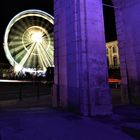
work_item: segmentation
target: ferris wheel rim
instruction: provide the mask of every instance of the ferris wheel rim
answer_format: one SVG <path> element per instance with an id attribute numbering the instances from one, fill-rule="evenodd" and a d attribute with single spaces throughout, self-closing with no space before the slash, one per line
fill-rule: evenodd
<path id="1" fill-rule="evenodd" d="M 7 57 L 11 65 L 19 65 L 14 59 L 11 54 L 9 50 L 8 43 L 8 38 L 10 30 L 16 22 L 25 17 L 30 16 L 35 16 L 43 18 L 47 20 L 53 25 L 54 25 L 54 18 L 49 14 L 48 13 L 41 10 L 33 9 L 28 9 L 30 10 L 25 10 L 19 13 L 12 18 L 6 28 L 6 30 L 4 36 L 4 49 L 6 53 L 6 57 Z M 27 71 L 29 71 L 28 68 Z M 24 69 L 26 69 L 25 67 Z"/>

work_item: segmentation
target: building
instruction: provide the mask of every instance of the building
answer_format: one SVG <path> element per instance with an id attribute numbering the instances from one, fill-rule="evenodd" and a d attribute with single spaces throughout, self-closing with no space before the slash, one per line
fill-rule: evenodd
<path id="1" fill-rule="evenodd" d="M 115 69 L 120 67 L 119 53 L 118 46 L 118 41 L 117 40 L 115 41 L 107 42 L 106 45 L 106 49 L 107 61 L 109 69 Z"/>

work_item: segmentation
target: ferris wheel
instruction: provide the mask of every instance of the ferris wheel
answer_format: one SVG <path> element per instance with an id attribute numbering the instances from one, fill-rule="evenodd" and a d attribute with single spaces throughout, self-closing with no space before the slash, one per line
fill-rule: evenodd
<path id="1" fill-rule="evenodd" d="M 23 70 L 29 72 L 34 72 L 40 71 L 45 72 L 48 66 L 49 67 L 53 67 L 54 65 L 54 37 L 53 30 L 54 20 L 52 16 L 45 12 L 40 10 L 30 9 L 32 10 L 26 10 L 16 15 L 9 23 L 6 29 L 4 37 L 4 49 L 6 56 L 10 63 L 14 68 L 16 72 Z"/>

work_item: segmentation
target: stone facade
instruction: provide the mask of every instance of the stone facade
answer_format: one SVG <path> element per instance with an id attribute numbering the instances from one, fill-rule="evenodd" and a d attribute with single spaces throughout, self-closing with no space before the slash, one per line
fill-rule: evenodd
<path id="1" fill-rule="evenodd" d="M 106 52 L 108 65 L 109 69 L 115 69 L 120 67 L 119 53 L 118 46 L 118 41 L 114 40 L 116 41 L 111 41 L 106 43 Z"/>

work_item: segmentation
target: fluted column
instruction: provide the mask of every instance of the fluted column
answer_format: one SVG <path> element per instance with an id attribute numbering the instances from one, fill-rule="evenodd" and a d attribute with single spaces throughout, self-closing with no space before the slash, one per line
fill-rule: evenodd
<path id="1" fill-rule="evenodd" d="M 139 17 L 137 13 L 138 10 L 139 12 L 140 6 L 139 2 L 138 0 L 128 1 L 117 0 L 113 0 L 115 8 L 116 24 L 117 33 L 118 41 L 120 43 L 118 43 L 120 59 L 120 66 L 122 81 L 122 99 L 124 103 L 127 103 L 131 102 L 132 97 L 135 96 L 140 95 L 140 85 L 139 87 L 140 79 L 139 81 L 140 77 L 139 71 L 140 73 L 140 69 L 138 66 L 140 55 L 139 56 L 140 48 L 139 50 L 140 40 L 138 39 L 139 37 L 139 27 L 138 23 L 140 23 Z"/>
<path id="2" fill-rule="evenodd" d="M 104 28 L 102 4 L 102 0 L 67 0 L 69 1 L 63 0 L 55 0 L 55 10 L 54 8 L 55 16 L 55 62 L 55 84 L 57 88 L 56 92 L 54 92 L 53 96 L 56 97 L 57 105 L 66 108 L 80 112 L 84 115 L 88 115 L 92 116 L 97 115 L 106 115 L 111 114 L 111 108 L 112 110 L 111 101 L 111 96 L 108 84 L 108 75 L 105 46 Z"/>

